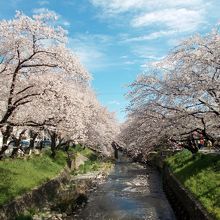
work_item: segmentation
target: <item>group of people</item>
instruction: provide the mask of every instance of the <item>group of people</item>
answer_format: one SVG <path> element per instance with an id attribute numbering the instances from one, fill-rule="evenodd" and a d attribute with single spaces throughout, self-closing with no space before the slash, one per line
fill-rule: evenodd
<path id="1" fill-rule="evenodd" d="M 212 146 L 212 142 L 209 140 L 205 140 L 204 136 L 201 134 L 195 131 L 194 130 L 193 137 L 194 141 L 195 139 L 196 145 L 198 148 L 199 149 L 201 149 L 205 147 L 206 144 L 206 148 L 207 146 L 209 150 L 210 150 Z"/>
<path id="2" fill-rule="evenodd" d="M 198 152 L 201 149 L 205 148 L 209 150 L 210 152 L 213 147 L 213 142 L 207 138 L 205 138 L 203 134 L 199 132 L 195 131 L 189 135 L 186 139 L 186 140 L 179 142 L 181 141 L 176 141 L 176 140 L 171 138 L 169 139 L 169 143 L 173 150 L 179 150 L 183 148 L 185 148 L 191 151 L 193 154 Z"/>

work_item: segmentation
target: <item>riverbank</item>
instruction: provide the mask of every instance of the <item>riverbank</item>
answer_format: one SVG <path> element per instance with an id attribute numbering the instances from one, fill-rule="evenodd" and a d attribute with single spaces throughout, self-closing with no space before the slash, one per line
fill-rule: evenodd
<path id="1" fill-rule="evenodd" d="M 204 154 L 200 152 L 193 156 L 191 152 L 187 150 L 175 151 L 165 150 L 167 151 L 153 152 L 148 156 L 148 162 L 159 169 L 163 177 L 163 181 L 164 189 L 166 193 L 178 219 L 207 219 L 220 219 L 219 213 L 220 184 L 219 186 L 220 178 L 220 155 L 215 153 Z"/>
<path id="2" fill-rule="evenodd" d="M 140 219 L 167 219 L 174 220 L 175 217 L 163 190 L 162 185 L 162 181 L 159 173 L 156 168 L 148 167 L 150 166 L 145 167 L 141 164 L 135 163 L 119 153 L 119 158 L 115 165 L 114 169 L 108 177 L 106 182 L 100 185 L 88 198 L 88 203 L 84 209 L 76 214 L 73 219 L 79 220 L 86 219 L 90 220 L 113 219 L 129 220 Z"/>
<path id="3" fill-rule="evenodd" d="M 33 213 L 27 212 L 23 215 L 19 216 L 16 220 L 26 219 L 35 220 L 43 220 L 41 219 L 50 220 L 66 220 L 75 219 L 79 211 L 82 210 L 87 203 L 91 193 L 98 188 L 99 185 L 105 182 L 107 177 L 111 171 L 113 167 L 108 163 L 103 163 L 101 168 L 96 171 L 91 171 L 83 174 L 79 174 L 75 175 L 71 174 L 68 183 L 67 183 L 61 187 L 56 197 L 51 201 L 45 204 L 44 208 L 39 211 L 31 212 Z"/>
<path id="4" fill-rule="evenodd" d="M 214 219 L 220 219 L 220 174 L 220 155 L 216 154 L 203 154 L 199 153 L 195 155 L 195 158 L 188 150 L 184 150 L 166 159 L 165 163 L 174 175 L 180 182 L 193 196 L 207 211 Z"/>
<path id="5" fill-rule="evenodd" d="M 67 160 L 66 153 L 59 151 L 53 160 L 50 156 L 50 152 L 46 151 L 38 155 L 32 155 L 31 157 L 20 159 L 7 159 L 0 162 L 0 170 L 4 173 L 0 177 L 0 219 L 32 219 L 33 215 L 39 212 L 41 213 L 46 207 L 49 208 L 56 205 L 58 201 L 66 200 L 63 196 L 69 189 L 69 199 L 72 195 L 72 200 L 77 199 L 80 193 L 77 185 L 73 179 L 77 177 L 82 176 L 89 172 L 92 173 L 95 179 L 99 179 L 98 177 L 104 177 L 112 167 L 112 163 L 109 161 L 104 161 L 99 159 L 96 153 L 89 149 L 78 146 L 75 148 L 71 149 L 71 153 L 75 155 L 72 162 L 72 169 L 69 169 L 66 165 Z M 90 181 L 85 188 L 90 189 Z"/>
<path id="6" fill-rule="evenodd" d="M 49 153 L 51 152 L 47 151 L 43 153 L 38 155 L 33 155 L 30 157 L 25 158 L 7 159 L 0 161 L 0 206 L 10 201 L 16 197 L 21 195 L 37 187 L 58 175 L 64 168 L 66 164 L 66 160 L 64 152 L 59 151 L 54 159 L 50 157 Z"/>

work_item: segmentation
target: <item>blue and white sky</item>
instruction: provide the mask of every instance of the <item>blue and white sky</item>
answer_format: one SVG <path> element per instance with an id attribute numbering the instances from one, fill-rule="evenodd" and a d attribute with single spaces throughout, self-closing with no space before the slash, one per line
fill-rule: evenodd
<path id="1" fill-rule="evenodd" d="M 56 12 L 59 16 L 58 23 L 68 30 L 69 36 L 69 46 L 80 58 L 82 62 L 93 76 L 93 80 L 92 85 L 96 92 L 98 97 L 102 104 L 108 107 L 110 111 L 115 111 L 119 120 L 123 122 L 125 115 L 124 111 L 127 101 L 124 96 L 127 90 L 126 85 L 133 81 L 137 75 L 143 72 L 147 63 L 156 61 L 162 58 L 183 39 L 195 34 L 197 32 L 204 34 L 208 32 L 220 22 L 220 0 L 0 0 L 0 19 L 9 19 L 14 17 L 16 9 L 30 16 L 35 13 L 42 12 L 47 9 Z"/>

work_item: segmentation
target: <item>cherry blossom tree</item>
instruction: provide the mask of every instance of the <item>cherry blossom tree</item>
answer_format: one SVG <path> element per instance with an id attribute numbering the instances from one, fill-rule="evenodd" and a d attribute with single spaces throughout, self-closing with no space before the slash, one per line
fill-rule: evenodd
<path id="1" fill-rule="evenodd" d="M 66 32 L 61 28 L 56 26 L 56 15 L 52 13 L 34 15 L 32 18 L 18 12 L 14 19 L 0 21 L 0 82 L 1 86 L 0 93 L 1 98 L 0 103 L 0 129 L 3 136 L 3 144 L 7 144 L 9 139 L 13 139 L 18 146 L 22 136 L 26 131 L 31 139 L 29 148 L 34 147 L 34 142 L 37 137 L 42 131 L 47 133 L 51 140 L 51 148 L 53 157 L 56 153 L 56 150 L 71 143 L 79 143 L 92 145 L 100 149 L 110 144 L 118 131 L 116 121 L 111 113 L 99 103 L 95 95 L 90 86 L 90 82 L 91 76 L 80 63 L 78 59 L 66 46 L 67 39 Z"/>
<path id="2" fill-rule="evenodd" d="M 193 153 L 198 150 L 192 133 L 196 132 L 206 139 L 216 143 L 219 136 L 219 92 L 220 37 L 218 31 L 215 30 L 206 36 L 201 36 L 197 35 L 184 41 L 167 56 L 163 60 L 153 64 L 149 72 L 140 76 L 130 85 L 131 89 L 128 95 L 130 99 L 130 103 L 127 109 L 129 113 L 129 119 L 126 123 L 122 135 L 123 139 L 129 142 L 128 145 L 134 145 L 139 149 L 143 148 L 147 151 L 157 146 L 162 141 L 163 145 L 171 143 L 181 143 L 182 147 L 189 148 Z M 132 134 L 131 138 L 125 134 Z"/>
<path id="3" fill-rule="evenodd" d="M 31 102 L 46 93 L 47 88 L 38 83 L 40 81 L 48 81 L 47 73 L 62 74 L 80 84 L 88 83 L 90 77 L 88 73 L 79 62 L 77 58 L 65 46 L 66 38 L 65 31 L 59 27 L 54 27 L 49 24 L 57 17 L 52 13 L 36 15 L 31 18 L 18 12 L 15 19 L 7 21 L 4 20 L 0 22 L 0 71 L 1 77 L 0 81 L 1 85 L 1 106 L 0 110 L 1 114 L 0 125 L 1 128 L 7 127 L 13 113 L 19 107 Z M 9 129 L 2 129 L 7 131 Z"/>

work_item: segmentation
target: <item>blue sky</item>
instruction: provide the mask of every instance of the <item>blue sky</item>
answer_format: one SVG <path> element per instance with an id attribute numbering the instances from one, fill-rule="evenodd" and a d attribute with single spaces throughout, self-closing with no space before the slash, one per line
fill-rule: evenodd
<path id="1" fill-rule="evenodd" d="M 204 34 L 210 31 L 220 20 L 220 0 L 124 0 L 6 0 L 0 0 L 0 19 L 8 19 L 13 18 L 17 9 L 28 15 L 35 13 L 42 12 L 48 9 L 56 12 L 59 16 L 58 23 L 68 30 L 69 36 L 69 46 L 80 58 L 82 62 L 93 76 L 93 80 L 92 85 L 96 92 L 101 103 L 107 106 L 111 111 L 115 111 L 119 120 L 123 121 L 125 115 L 123 111 L 128 101 L 123 97 L 127 90 L 126 85 L 133 81 L 137 75 L 143 72 L 149 62 L 153 62 L 162 58 L 183 39 L 195 34 L 197 32 Z"/>

